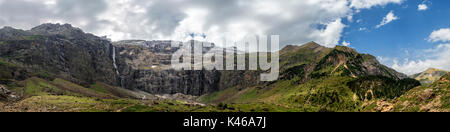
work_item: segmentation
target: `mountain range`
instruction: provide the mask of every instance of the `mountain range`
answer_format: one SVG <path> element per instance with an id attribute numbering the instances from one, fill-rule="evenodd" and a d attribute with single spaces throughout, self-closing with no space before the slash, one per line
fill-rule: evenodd
<path id="1" fill-rule="evenodd" d="M 87 33 L 68 24 L 44 24 L 28 30 L 23 30 L 6 27 L 0 30 L 0 95 L 2 111 L 237 111 L 384 111 L 449 111 L 447 92 L 448 86 L 448 76 L 444 76 L 434 86 L 437 90 L 427 99 L 438 100 L 429 108 L 418 108 L 390 109 L 380 106 L 380 102 L 394 104 L 405 98 L 415 98 L 410 95 L 412 90 L 422 87 L 420 82 L 379 63 L 374 56 L 367 54 L 362 54 L 351 48 L 342 46 L 331 48 L 324 47 L 314 42 L 310 42 L 300 46 L 290 45 L 278 51 L 280 55 L 280 77 L 278 81 L 266 82 L 259 81 L 260 74 L 267 71 L 251 71 L 247 70 L 235 71 L 202 70 L 198 71 L 178 71 L 171 68 L 170 64 L 171 55 L 179 49 L 170 46 L 172 41 L 160 41 L 128 40 L 113 42 L 104 37 L 100 37 Z M 215 49 L 214 44 L 213 47 L 203 49 L 204 52 Z M 248 55 L 254 53 L 242 53 Z"/>
<path id="2" fill-rule="evenodd" d="M 440 79 L 440 78 L 450 72 L 443 70 L 434 68 L 430 68 L 425 71 L 417 74 L 411 75 L 410 78 L 413 78 L 420 81 L 423 84 L 430 84 Z"/>

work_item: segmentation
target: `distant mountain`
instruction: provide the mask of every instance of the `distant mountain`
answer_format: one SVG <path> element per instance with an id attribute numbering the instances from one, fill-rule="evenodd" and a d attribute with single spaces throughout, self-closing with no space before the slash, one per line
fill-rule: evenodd
<path id="1" fill-rule="evenodd" d="M 434 68 L 430 68 L 425 71 L 417 74 L 411 75 L 410 78 L 413 78 L 419 81 L 423 84 L 430 84 L 438 80 L 443 76 L 448 73 L 450 73 L 447 71 Z"/>

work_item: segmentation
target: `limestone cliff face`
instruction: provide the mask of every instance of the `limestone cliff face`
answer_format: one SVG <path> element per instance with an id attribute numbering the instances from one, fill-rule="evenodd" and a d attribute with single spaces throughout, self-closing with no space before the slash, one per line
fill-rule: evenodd
<path id="1" fill-rule="evenodd" d="M 220 72 L 218 71 L 179 71 L 171 68 L 171 58 L 173 53 L 179 49 L 177 48 L 171 48 L 171 41 L 140 41 L 136 40 L 134 41 L 121 41 L 114 44 L 116 48 L 118 65 L 120 74 L 123 80 L 123 87 L 126 88 L 131 89 L 135 88 L 141 90 L 151 93 L 162 94 L 174 94 L 179 93 L 191 95 L 201 95 L 217 91 L 219 90 Z"/>
<path id="2" fill-rule="evenodd" d="M 26 69 L 30 76 L 38 74 L 38 75 L 64 78 L 73 82 L 84 85 L 88 85 L 98 81 L 116 85 L 117 83 L 116 75 L 114 74 L 111 57 L 112 45 L 108 40 L 85 33 L 79 29 L 67 24 L 63 25 L 55 24 L 44 24 L 27 31 L 9 28 L 0 29 L 0 39 L 1 43 L 0 50 L 0 58 Z"/>

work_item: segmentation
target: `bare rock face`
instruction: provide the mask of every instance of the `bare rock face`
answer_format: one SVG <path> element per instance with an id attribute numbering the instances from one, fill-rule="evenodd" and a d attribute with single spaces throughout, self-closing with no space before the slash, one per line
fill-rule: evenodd
<path id="1" fill-rule="evenodd" d="M 407 76 L 394 70 L 379 63 L 374 56 L 366 54 L 360 54 L 355 50 L 348 47 L 341 46 L 337 46 L 337 47 L 331 50 L 330 53 L 321 60 L 315 70 L 319 70 L 330 66 L 334 67 L 333 73 L 337 73 L 338 70 L 342 70 L 343 72 L 341 75 L 356 77 L 360 77 L 370 75 L 384 76 L 398 80 L 402 79 L 407 78 Z"/>
<path id="2" fill-rule="evenodd" d="M 426 100 L 433 98 L 435 95 L 434 91 L 432 90 L 434 89 L 425 89 L 423 93 L 419 95 L 420 99 L 425 101 Z"/>
<path id="3" fill-rule="evenodd" d="M 180 93 L 190 95 L 201 95 L 217 91 L 219 90 L 220 72 L 216 71 L 179 71 L 171 69 L 171 60 L 172 54 L 178 49 L 170 47 L 171 41 L 136 41 L 123 41 L 115 43 L 117 56 L 116 57 L 118 64 L 120 76 L 122 76 L 123 87 L 131 89 L 134 88 L 151 93 L 162 94 L 173 94 Z"/>
<path id="4" fill-rule="evenodd" d="M 15 101 L 19 99 L 20 98 L 12 93 L 12 92 L 2 85 L 0 85 L 0 100 L 7 101 Z"/>
<path id="5" fill-rule="evenodd" d="M 117 85 L 118 83 L 117 77 L 114 73 L 113 63 L 111 57 L 112 45 L 110 41 L 90 34 L 85 33 L 79 29 L 75 28 L 68 24 L 63 25 L 57 24 L 44 24 L 27 31 L 9 28 L 0 29 L 0 41 L 2 42 L 2 46 L 0 46 L 0 58 L 5 58 L 3 59 L 25 69 L 33 76 L 38 76 L 46 78 L 52 78 L 59 77 L 85 86 L 95 82 L 104 82 L 113 85 Z"/>

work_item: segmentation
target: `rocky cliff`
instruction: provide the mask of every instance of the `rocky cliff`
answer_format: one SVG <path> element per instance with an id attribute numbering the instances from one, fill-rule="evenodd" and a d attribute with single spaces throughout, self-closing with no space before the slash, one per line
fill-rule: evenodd
<path id="1" fill-rule="evenodd" d="M 104 82 L 110 84 L 117 85 L 118 83 L 117 77 L 113 70 L 113 64 L 111 55 L 112 45 L 109 41 L 91 34 L 84 33 L 83 31 L 68 24 L 63 25 L 57 24 L 44 24 L 26 31 L 7 27 L 0 29 L 0 58 L 9 63 L 13 64 L 26 70 L 29 76 L 37 75 L 44 76 L 51 78 L 57 77 L 72 81 L 83 85 L 87 85 L 96 82 Z"/>
<path id="2" fill-rule="evenodd" d="M 179 93 L 193 95 L 202 95 L 208 93 L 214 92 L 219 90 L 219 86 L 220 72 L 216 71 L 176 71 L 171 68 L 171 60 L 172 54 L 178 49 L 170 47 L 171 41 L 120 41 L 115 44 L 117 54 L 116 58 L 118 63 L 119 73 L 123 80 L 123 88 L 136 88 L 150 93 L 165 94 L 174 94 Z"/>

